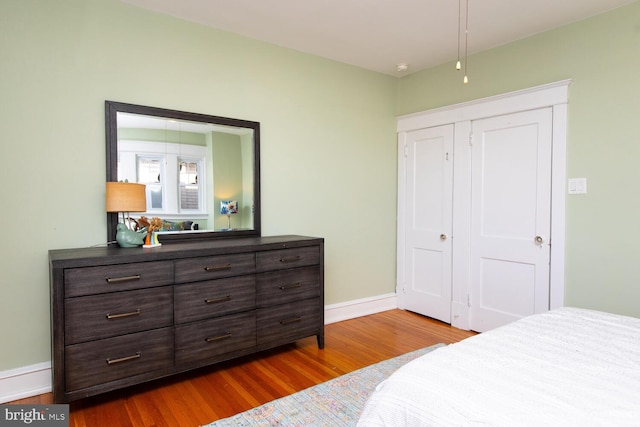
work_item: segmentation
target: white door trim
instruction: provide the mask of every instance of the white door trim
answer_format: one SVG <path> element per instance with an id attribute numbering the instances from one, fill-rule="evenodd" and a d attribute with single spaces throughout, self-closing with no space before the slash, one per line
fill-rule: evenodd
<path id="1" fill-rule="evenodd" d="M 402 132 L 464 121 L 468 121 L 521 111 L 542 108 L 568 103 L 568 90 L 571 80 L 561 81 L 498 95 L 424 111 L 397 117 L 397 132 Z"/>
<path id="2" fill-rule="evenodd" d="M 563 307 L 565 286 L 564 279 L 566 168 L 566 146 L 568 89 L 571 79 L 557 82 L 458 104 L 401 116 L 397 120 L 398 144 L 398 214 L 397 277 L 398 306 L 404 309 L 404 300 L 402 290 L 405 278 L 401 267 L 404 261 L 404 203 L 406 196 L 404 185 L 404 177 L 406 173 L 404 150 L 407 132 L 419 129 L 455 123 L 457 128 L 465 122 L 488 117 L 546 107 L 553 107 L 553 125 L 551 235 L 550 297 L 550 308 Z M 469 312 L 466 298 L 470 291 L 469 282 L 462 277 L 453 280 L 452 299 L 452 325 L 462 329 L 469 329 Z M 457 133 L 456 140 L 461 136 Z"/>
<path id="3" fill-rule="evenodd" d="M 550 309 L 564 307 L 565 285 L 564 281 L 565 273 L 565 227 L 566 211 L 565 207 L 566 199 L 566 155 L 567 121 L 567 100 L 565 103 L 555 104 L 553 110 L 553 122 L 552 171 L 551 229 L 551 233 L 550 286 Z"/>

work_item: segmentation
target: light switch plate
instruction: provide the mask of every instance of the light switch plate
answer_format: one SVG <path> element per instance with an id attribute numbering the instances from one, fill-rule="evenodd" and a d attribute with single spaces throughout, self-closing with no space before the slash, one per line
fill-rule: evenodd
<path id="1" fill-rule="evenodd" d="M 587 178 L 573 178 L 568 180 L 568 194 L 587 194 Z"/>

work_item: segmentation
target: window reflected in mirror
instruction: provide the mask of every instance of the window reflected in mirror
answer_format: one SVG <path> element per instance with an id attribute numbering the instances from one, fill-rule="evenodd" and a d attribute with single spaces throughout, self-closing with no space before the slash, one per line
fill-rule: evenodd
<path id="1" fill-rule="evenodd" d="M 207 210 L 206 174 L 204 166 L 207 160 L 207 146 L 182 145 L 157 141 L 140 141 L 122 138 L 119 142 L 118 157 L 118 180 L 146 184 L 147 202 L 148 211 L 142 214 L 148 216 L 158 216 L 167 219 L 179 219 L 198 220 L 204 223 L 207 218 Z M 199 178 L 204 183 L 199 185 Z"/>
<path id="2" fill-rule="evenodd" d="M 199 211 L 203 205 L 201 202 L 200 188 L 198 185 L 198 172 L 201 168 L 201 161 L 191 160 L 193 161 L 181 160 L 179 161 L 180 211 Z"/>
<path id="3" fill-rule="evenodd" d="M 135 182 L 146 185 L 147 203 L 148 210 L 146 213 L 155 211 L 158 212 L 163 212 L 163 198 L 162 183 L 167 181 L 161 177 L 163 174 L 161 165 L 164 163 L 164 159 L 151 158 L 143 156 L 137 156 L 137 178 Z"/>

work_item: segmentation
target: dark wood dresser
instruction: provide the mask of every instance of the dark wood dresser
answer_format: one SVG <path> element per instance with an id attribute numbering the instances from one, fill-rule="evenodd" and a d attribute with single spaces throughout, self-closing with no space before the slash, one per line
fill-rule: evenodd
<path id="1" fill-rule="evenodd" d="M 53 398 L 56 403 L 66 402 L 129 386 L 271 348 L 315 335 L 320 348 L 324 348 L 324 239 L 300 236 L 276 236 L 234 239 L 221 239 L 168 244 L 155 248 L 88 248 L 50 251 Z"/>

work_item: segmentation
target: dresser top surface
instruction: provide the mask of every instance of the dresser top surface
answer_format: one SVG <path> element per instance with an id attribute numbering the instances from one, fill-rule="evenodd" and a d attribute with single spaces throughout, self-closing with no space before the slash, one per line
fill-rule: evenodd
<path id="1" fill-rule="evenodd" d="M 168 243 L 156 248 L 122 248 L 115 246 L 49 250 L 49 260 L 53 268 L 67 268 L 94 265 L 99 258 L 101 264 L 116 264 L 174 259 L 202 256 L 218 255 L 300 247 L 320 244 L 324 242 L 323 238 L 293 235 L 285 235 L 281 236 L 269 236 L 242 238 L 199 240 L 177 243 Z"/>

